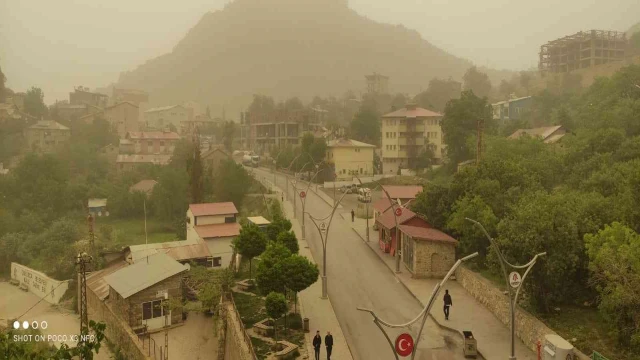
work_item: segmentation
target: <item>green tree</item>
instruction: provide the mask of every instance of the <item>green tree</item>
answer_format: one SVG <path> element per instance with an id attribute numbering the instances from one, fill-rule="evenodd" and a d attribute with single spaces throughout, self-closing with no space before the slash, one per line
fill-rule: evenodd
<path id="1" fill-rule="evenodd" d="M 203 165 L 202 163 L 200 145 L 199 136 L 196 132 L 193 143 L 193 153 L 188 162 L 187 167 L 189 174 L 189 179 L 190 197 L 191 203 L 202 203 L 204 200 L 204 188 Z"/>
<path id="2" fill-rule="evenodd" d="M 480 119 L 484 121 L 484 128 L 490 132 L 494 127 L 494 122 L 492 118 L 492 108 L 488 103 L 486 98 L 480 98 L 470 91 L 464 91 L 459 99 L 452 100 L 446 105 L 444 117 L 441 122 L 444 140 L 447 145 L 447 154 L 451 161 L 455 164 L 468 159 L 471 157 L 472 151 L 468 145 L 468 138 L 477 132 L 477 123 Z"/>
<path id="3" fill-rule="evenodd" d="M 237 131 L 235 122 L 231 121 L 226 121 L 228 122 L 225 122 L 223 127 L 222 134 L 223 143 L 227 151 L 232 151 L 233 140 L 234 140 Z"/>
<path id="4" fill-rule="evenodd" d="M 288 307 L 286 300 L 283 294 L 275 292 L 271 292 L 266 296 L 265 301 L 265 309 L 268 316 L 273 319 L 274 324 L 274 334 L 276 342 L 278 341 L 277 334 L 277 330 L 276 321 L 287 313 Z"/>
<path id="5" fill-rule="evenodd" d="M 267 240 L 261 229 L 251 223 L 248 223 L 241 228 L 240 233 L 232 242 L 234 249 L 246 259 L 249 260 L 250 265 L 249 272 L 249 279 L 251 279 L 252 271 L 252 262 L 253 258 L 261 254 L 266 250 Z"/>
<path id="6" fill-rule="evenodd" d="M 256 276 L 256 282 L 262 294 L 267 294 L 273 291 L 283 293 L 285 292 L 286 276 L 284 266 L 284 261 L 291 256 L 291 252 L 284 244 L 276 242 L 272 242 L 267 245 L 267 248 L 261 256 L 261 261 L 257 267 Z"/>
<path id="7" fill-rule="evenodd" d="M 481 259 L 485 259 L 490 245 L 489 241 L 481 230 L 472 223 L 465 219 L 468 218 L 480 221 L 490 234 L 495 234 L 495 230 L 498 223 L 498 219 L 494 214 L 492 209 L 486 204 L 480 196 L 468 194 L 454 204 L 451 215 L 448 219 L 447 228 L 452 230 L 457 234 L 460 245 L 459 250 L 461 254 L 470 254 L 475 252 L 479 252 Z"/>
<path id="8" fill-rule="evenodd" d="M 418 155 L 414 162 L 411 164 L 413 169 L 430 169 L 435 162 L 435 156 L 433 148 L 427 144 L 421 151 Z"/>
<path id="9" fill-rule="evenodd" d="M 381 126 L 379 116 L 374 109 L 362 106 L 350 124 L 350 133 L 352 138 L 356 140 L 375 145 L 379 145 Z"/>
<path id="10" fill-rule="evenodd" d="M 500 84 L 498 90 L 503 99 L 508 99 L 511 94 L 514 93 L 515 89 L 514 85 L 511 83 L 503 79 Z"/>
<path id="11" fill-rule="evenodd" d="M 589 258 L 589 268 L 592 274 L 592 281 L 600 295 L 599 309 L 610 324 L 620 344 L 626 347 L 630 347 L 636 351 L 640 351 L 640 324 L 638 320 L 638 308 L 640 308 L 640 237 L 637 233 L 620 223 L 615 222 L 594 234 L 588 234 L 584 237 Z"/>
<path id="12" fill-rule="evenodd" d="M 299 251 L 298 239 L 293 231 L 283 231 L 285 232 L 280 232 L 277 236 L 276 241 L 283 244 L 289 249 L 292 254 L 297 254 Z"/>
<path id="13" fill-rule="evenodd" d="M 292 255 L 284 261 L 284 270 L 286 281 L 286 288 L 295 292 L 295 310 L 297 313 L 297 295 L 299 292 L 304 290 L 316 282 L 319 275 L 319 271 L 317 265 L 312 263 L 305 257 L 298 255 Z"/>
<path id="14" fill-rule="evenodd" d="M 251 180 L 249 175 L 242 165 L 236 163 L 232 160 L 229 159 L 224 161 L 220 164 L 218 172 L 213 180 L 214 195 L 217 201 L 230 201 L 234 203 L 240 209 L 245 196 L 249 189 Z"/>
<path id="15" fill-rule="evenodd" d="M 187 198 L 188 190 L 188 184 L 189 178 L 187 172 L 183 169 L 178 170 L 168 167 L 164 167 L 161 171 L 160 175 L 158 179 L 158 183 L 154 188 L 150 200 L 154 215 L 160 220 L 170 222 L 176 221 L 176 219 L 184 219 L 188 204 Z"/>
<path id="16" fill-rule="evenodd" d="M 635 33 L 631 35 L 630 42 L 631 46 L 635 48 L 636 49 L 640 49 L 640 30 L 639 32 L 635 32 Z"/>
<path id="17" fill-rule="evenodd" d="M 519 82 L 521 86 L 525 89 L 527 95 L 529 95 L 530 88 L 531 84 L 531 82 L 533 78 L 531 74 L 525 71 L 521 71 L 519 75 Z"/>
<path id="18" fill-rule="evenodd" d="M 429 223 L 429 224 L 438 229 L 444 229 L 453 204 L 456 199 L 451 197 L 449 187 L 431 183 L 423 187 L 423 191 L 416 196 L 416 200 L 412 204 L 412 210 L 424 216 Z"/>
<path id="19" fill-rule="evenodd" d="M 47 108 L 44 102 L 44 94 L 41 88 L 33 87 L 27 91 L 24 101 L 24 108 L 26 113 L 35 117 L 39 119 L 44 117 L 47 113 Z"/>
<path id="20" fill-rule="evenodd" d="M 292 227 L 291 221 L 280 215 L 274 215 L 273 221 L 266 227 L 266 232 L 267 236 L 270 241 L 275 241 L 280 233 L 290 231 Z"/>
<path id="21" fill-rule="evenodd" d="M 421 107 L 441 112 L 445 109 L 447 103 L 452 99 L 459 98 L 461 92 L 460 83 L 450 79 L 446 80 L 435 78 L 430 81 L 427 89 L 414 97 L 414 101 Z"/>
<path id="22" fill-rule="evenodd" d="M 482 98 L 486 97 L 491 93 L 492 86 L 487 74 L 481 72 L 474 66 L 467 70 L 463 77 L 463 86 L 466 91 L 472 91 L 477 97 Z"/>

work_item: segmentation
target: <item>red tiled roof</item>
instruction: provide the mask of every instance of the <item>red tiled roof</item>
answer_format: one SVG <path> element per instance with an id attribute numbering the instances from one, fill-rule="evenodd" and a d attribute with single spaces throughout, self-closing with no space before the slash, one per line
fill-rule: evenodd
<path id="1" fill-rule="evenodd" d="M 388 211 L 378 216 L 375 222 L 378 222 L 387 229 L 391 229 L 395 228 L 395 215 L 393 211 Z M 410 210 L 406 208 L 402 208 L 402 216 L 398 217 L 398 221 L 397 221 L 399 225 L 415 217 L 416 214 Z"/>
<path id="2" fill-rule="evenodd" d="M 195 230 L 202 239 L 210 238 L 223 237 L 228 237 L 235 236 L 239 235 L 241 227 L 239 223 L 226 223 L 224 224 L 215 224 L 207 225 L 195 226 Z"/>
<path id="3" fill-rule="evenodd" d="M 151 194 L 156 184 L 157 186 L 157 181 L 150 179 L 146 179 L 148 180 L 142 180 L 134 185 L 130 187 L 129 191 L 132 192 L 136 191 Z"/>
<path id="4" fill-rule="evenodd" d="M 179 140 L 180 136 L 175 132 L 155 131 L 150 131 L 148 132 L 130 132 L 127 134 L 127 138 L 134 139 L 153 139 L 174 140 Z"/>
<path id="5" fill-rule="evenodd" d="M 423 187 L 418 185 L 410 185 L 406 186 L 394 185 L 382 185 L 383 189 L 387 191 L 392 199 L 412 199 L 416 197 L 418 193 L 420 193 L 423 189 Z"/>
<path id="6" fill-rule="evenodd" d="M 414 109 L 410 109 L 404 108 L 387 114 L 382 117 L 389 118 L 393 118 L 406 117 L 410 118 L 421 117 L 442 117 L 443 115 L 439 113 L 433 111 L 418 107 Z"/>
<path id="7" fill-rule="evenodd" d="M 233 202 L 221 202 L 219 203 L 210 203 L 194 204 L 190 204 L 189 207 L 194 216 L 206 216 L 213 215 L 234 214 L 238 214 L 238 211 L 235 206 Z"/>
<path id="8" fill-rule="evenodd" d="M 373 204 L 373 208 L 377 211 L 381 213 L 385 212 L 386 211 L 390 208 L 392 204 L 386 196 L 384 198 L 380 199 Z"/>
<path id="9" fill-rule="evenodd" d="M 399 228 L 402 232 L 415 239 L 433 241 L 446 242 L 456 244 L 459 242 L 447 234 L 446 234 L 437 229 L 420 227 L 405 225 L 400 225 Z"/>

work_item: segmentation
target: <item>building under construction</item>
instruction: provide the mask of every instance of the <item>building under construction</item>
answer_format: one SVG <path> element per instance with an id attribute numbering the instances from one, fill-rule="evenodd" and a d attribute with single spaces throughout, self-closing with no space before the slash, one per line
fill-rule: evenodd
<path id="1" fill-rule="evenodd" d="M 543 73 L 564 73 L 579 69 L 587 68 L 599 65 L 623 60 L 628 44 L 627 36 L 624 32 L 600 30 L 590 30 L 592 31 L 581 32 L 555 40 L 541 46 L 540 55 L 539 70 Z"/>

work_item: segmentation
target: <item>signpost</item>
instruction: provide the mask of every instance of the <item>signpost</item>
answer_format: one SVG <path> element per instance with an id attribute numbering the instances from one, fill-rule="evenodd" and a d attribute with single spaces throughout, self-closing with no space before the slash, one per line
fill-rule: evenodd
<path id="1" fill-rule="evenodd" d="M 306 193 L 305 191 L 301 191 L 300 194 L 300 198 L 304 198 L 303 199 L 306 197 Z"/>
<path id="2" fill-rule="evenodd" d="M 397 354 L 403 357 L 409 356 L 413 352 L 414 344 L 413 338 L 407 333 L 403 333 L 396 338 L 395 343 L 395 350 Z"/>
<path id="3" fill-rule="evenodd" d="M 395 210 L 395 215 L 399 217 L 400 216 L 402 215 L 402 208 L 398 207 Z"/>
<path id="4" fill-rule="evenodd" d="M 511 272 L 509 275 L 509 282 L 512 288 L 517 288 L 521 285 L 522 281 L 522 279 L 519 273 L 517 272 Z"/>
<path id="5" fill-rule="evenodd" d="M 321 222 L 319 228 L 320 226 L 320 230 L 322 234 L 326 233 L 326 228 L 327 226 L 325 222 Z"/>

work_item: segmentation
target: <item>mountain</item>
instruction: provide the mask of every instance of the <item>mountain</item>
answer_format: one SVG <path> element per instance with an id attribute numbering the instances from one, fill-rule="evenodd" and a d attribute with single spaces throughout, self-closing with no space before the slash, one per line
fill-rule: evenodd
<path id="1" fill-rule="evenodd" d="M 390 76 L 390 91 L 414 94 L 425 88 L 432 77 L 461 79 L 464 72 L 472 65 L 469 61 L 453 56 L 423 39 L 418 32 L 401 26 L 378 23 L 358 14 L 349 8 L 345 0 L 237 0 L 226 5 L 223 10 L 207 13 L 201 19 L 174 48 L 171 52 L 148 61 L 134 70 L 122 74 L 116 86 L 142 89 L 149 92 L 152 105 L 164 105 L 193 100 L 219 111 L 225 106 L 228 113 L 234 114 L 247 107 L 254 93 L 269 95 L 279 100 L 293 96 L 308 100 L 315 96 L 340 96 L 348 90 L 360 92 L 365 90 L 365 75 L 375 72 Z M 511 73 L 488 71 L 496 85 L 500 78 L 510 77 Z"/>

